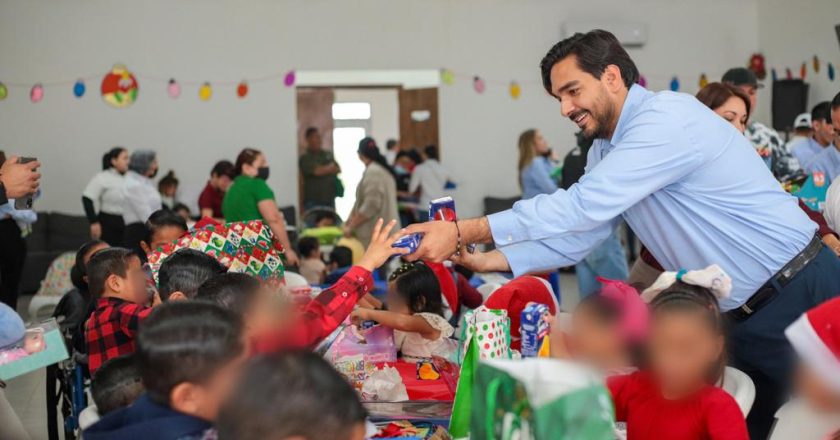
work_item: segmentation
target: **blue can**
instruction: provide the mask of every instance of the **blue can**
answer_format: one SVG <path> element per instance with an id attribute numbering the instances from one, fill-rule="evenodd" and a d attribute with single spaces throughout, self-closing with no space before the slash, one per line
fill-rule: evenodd
<path id="1" fill-rule="evenodd" d="M 418 233 L 403 236 L 398 239 L 392 245 L 392 247 L 397 248 L 405 248 L 409 249 L 409 253 L 414 253 L 419 247 L 422 235 Z"/>

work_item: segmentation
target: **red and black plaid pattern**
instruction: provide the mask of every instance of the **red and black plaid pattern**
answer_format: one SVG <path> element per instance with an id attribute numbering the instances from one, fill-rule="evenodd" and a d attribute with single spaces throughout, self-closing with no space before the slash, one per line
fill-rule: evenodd
<path id="1" fill-rule="evenodd" d="M 274 333 L 257 339 L 254 344 L 254 353 L 263 353 L 272 352 L 284 349 L 311 348 L 317 345 L 340 325 L 349 315 L 359 300 L 371 290 L 373 282 L 371 273 L 360 267 L 354 266 L 332 286 L 322 292 L 308 303 L 298 318 L 298 322 L 290 326 L 281 333 Z"/>
<path id="2" fill-rule="evenodd" d="M 107 360 L 122 355 L 135 352 L 135 338 L 139 323 L 151 313 L 152 308 L 126 301 L 119 298 L 107 297 L 97 299 L 96 309 L 86 323 L 85 328 L 85 337 L 88 349 L 89 370 L 91 375 Z"/>

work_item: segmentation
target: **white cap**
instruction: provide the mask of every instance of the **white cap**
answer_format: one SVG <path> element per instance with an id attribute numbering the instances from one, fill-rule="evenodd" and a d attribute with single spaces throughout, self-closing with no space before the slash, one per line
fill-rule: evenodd
<path id="1" fill-rule="evenodd" d="M 795 117 L 794 124 L 794 128 L 811 128 L 812 124 L 811 123 L 811 113 L 802 113 Z"/>

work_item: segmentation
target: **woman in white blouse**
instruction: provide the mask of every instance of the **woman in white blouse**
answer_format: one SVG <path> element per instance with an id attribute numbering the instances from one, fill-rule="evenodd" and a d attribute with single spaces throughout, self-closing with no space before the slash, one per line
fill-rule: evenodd
<path id="1" fill-rule="evenodd" d="M 124 237 L 123 202 L 123 188 L 125 180 L 124 176 L 128 170 L 129 160 L 129 155 L 126 149 L 121 147 L 114 147 L 103 156 L 102 171 L 96 174 L 90 181 L 83 192 L 82 201 L 86 216 L 90 223 L 90 237 L 95 240 L 100 239 L 113 246 L 122 246 Z"/>
<path id="2" fill-rule="evenodd" d="M 135 251 L 145 262 L 145 255 L 139 243 L 146 239 L 146 230 L 145 223 L 152 213 L 162 208 L 161 196 L 152 180 L 158 172 L 158 163 L 155 152 L 150 150 L 138 150 L 131 153 L 125 184 L 123 188 L 123 217 L 125 224 L 125 237 L 124 246 Z"/>

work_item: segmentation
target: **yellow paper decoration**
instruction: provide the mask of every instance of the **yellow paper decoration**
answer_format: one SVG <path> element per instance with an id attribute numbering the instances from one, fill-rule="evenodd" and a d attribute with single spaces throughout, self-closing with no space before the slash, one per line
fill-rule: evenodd
<path id="1" fill-rule="evenodd" d="M 815 55 L 814 54 L 812 62 L 813 64 L 813 68 L 815 73 L 819 73 L 820 67 L 820 62 L 819 58 Z"/>
<path id="2" fill-rule="evenodd" d="M 509 91 L 510 95 L 513 99 L 517 99 L 520 97 L 521 93 L 521 88 L 520 86 L 517 82 L 513 81 L 515 82 L 511 82 Z"/>
<path id="3" fill-rule="evenodd" d="M 446 85 L 452 85 L 454 82 L 454 76 L 453 72 L 447 69 L 441 69 L 441 81 Z"/>
<path id="4" fill-rule="evenodd" d="M 702 73 L 699 79 L 699 86 L 701 89 L 705 87 L 708 83 L 708 79 L 705 73 Z"/>
<path id="5" fill-rule="evenodd" d="M 212 88 L 209 82 L 206 82 L 200 87 L 199 92 L 199 98 L 203 101 L 208 101 L 211 99 L 212 95 Z"/>

